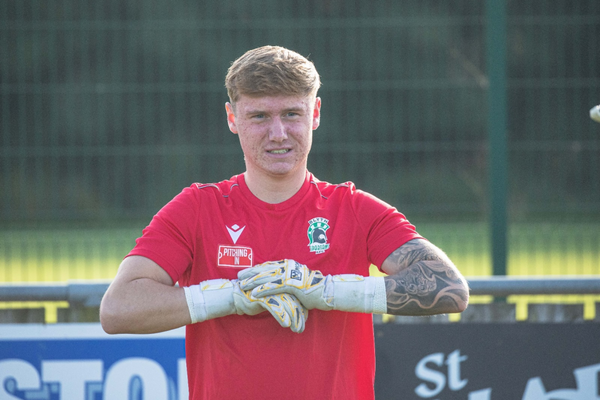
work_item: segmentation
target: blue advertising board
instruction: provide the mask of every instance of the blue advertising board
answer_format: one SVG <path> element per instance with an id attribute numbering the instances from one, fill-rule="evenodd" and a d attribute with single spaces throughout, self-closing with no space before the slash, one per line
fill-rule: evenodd
<path id="1" fill-rule="evenodd" d="M 50 400 L 135 400 L 147 399 L 166 400 L 183 400 L 188 398 L 187 378 L 185 363 L 184 329 L 149 335 L 107 335 L 98 324 L 77 324 L 31 325 L 22 324 L 18 325 L 0 325 L 0 400 L 23 399 Z"/>

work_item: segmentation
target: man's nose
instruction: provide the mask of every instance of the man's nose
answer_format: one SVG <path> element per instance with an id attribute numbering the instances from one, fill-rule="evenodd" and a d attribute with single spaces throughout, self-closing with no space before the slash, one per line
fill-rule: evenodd
<path id="1" fill-rule="evenodd" d="M 274 118 L 270 128 L 269 139 L 273 141 L 280 142 L 287 138 L 286 128 L 284 123 L 282 122 L 280 118 Z"/>

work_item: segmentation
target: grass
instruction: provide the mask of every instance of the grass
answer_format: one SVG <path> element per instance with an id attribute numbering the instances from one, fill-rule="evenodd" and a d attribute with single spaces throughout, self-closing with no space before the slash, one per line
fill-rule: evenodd
<path id="1" fill-rule="evenodd" d="M 27 282 L 65 282 L 71 280 L 109 280 L 113 278 L 122 259 L 135 244 L 135 238 L 141 235 L 141 228 L 124 228 L 120 229 L 19 229 L 0 231 L 0 282 L 6 283 Z M 518 276 L 537 275 L 600 275 L 600 223 L 587 223 L 571 224 L 539 223 L 537 224 L 511 224 L 509 235 L 508 275 Z M 490 276 L 492 272 L 487 226 L 483 223 L 423 223 L 418 226 L 419 232 L 445 251 L 466 277 Z M 592 320 L 595 316 L 594 302 L 600 301 L 600 296 L 510 296 L 508 301 L 517 304 L 517 320 L 526 319 L 527 303 L 535 302 L 584 303 L 584 318 Z M 58 303 L 44 303 L 51 321 L 56 312 L 56 307 L 67 307 L 66 302 Z M 33 303 L 0 303 L 0 308 L 41 306 Z M 488 296 L 476 296 L 471 301 L 485 303 L 492 299 Z M 378 274 L 377 270 L 373 268 L 371 273 Z"/>

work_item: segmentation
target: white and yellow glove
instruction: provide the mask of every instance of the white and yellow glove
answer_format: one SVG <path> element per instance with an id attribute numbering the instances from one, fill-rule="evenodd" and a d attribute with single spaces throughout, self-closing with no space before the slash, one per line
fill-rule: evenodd
<path id="1" fill-rule="evenodd" d="M 244 315 L 257 315 L 267 309 L 282 327 L 288 327 L 294 332 L 303 333 L 308 315 L 308 311 L 293 295 L 284 293 L 254 298 L 249 291 L 243 291 L 240 287 L 238 280 L 216 279 L 202 282 L 198 285 L 184 287 L 185 294 L 192 323 L 202 322 L 207 320 L 233 314 Z"/>
<path id="2" fill-rule="evenodd" d="M 241 290 L 252 290 L 252 296 L 258 298 L 285 293 L 294 295 L 307 309 L 332 310 L 355 312 L 383 314 L 387 312 L 387 299 L 385 285 L 383 277 L 366 277 L 352 274 L 330 275 L 325 276 L 319 271 L 312 271 L 308 267 L 293 260 L 283 260 L 274 262 L 268 262 L 240 271 L 238 275 Z"/>

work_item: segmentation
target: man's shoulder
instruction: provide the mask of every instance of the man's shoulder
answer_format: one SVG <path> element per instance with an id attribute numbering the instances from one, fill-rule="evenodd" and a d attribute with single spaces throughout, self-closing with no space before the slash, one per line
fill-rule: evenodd
<path id="1" fill-rule="evenodd" d="M 311 182 L 319 191 L 322 197 L 329 198 L 353 198 L 353 199 L 365 197 L 374 197 L 366 192 L 357 188 L 355 184 L 351 181 L 348 181 L 340 183 L 331 183 L 326 181 L 322 181 L 311 175 Z"/>
<path id="2" fill-rule="evenodd" d="M 311 177 L 311 182 L 318 188 L 321 198 L 341 204 L 349 204 L 353 207 L 357 208 L 372 207 L 394 208 L 392 206 L 370 193 L 357 188 L 355 184 L 351 181 L 334 184 Z"/>
<path id="3" fill-rule="evenodd" d="M 229 179 L 218 182 L 210 183 L 194 183 L 188 188 L 200 194 L 213 195 L 217 194 L 225 198 L 227 198 L 236 187 L 239 187 L 239 180 L 238 182 L 239 175 L 235 175 Z"/>

